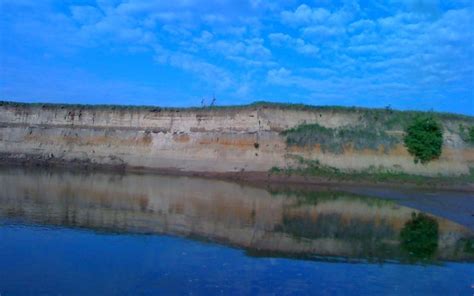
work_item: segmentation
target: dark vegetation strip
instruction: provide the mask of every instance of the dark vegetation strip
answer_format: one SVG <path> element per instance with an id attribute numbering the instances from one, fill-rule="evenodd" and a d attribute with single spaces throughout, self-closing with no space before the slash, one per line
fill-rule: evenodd
<path id="1" fill-rule="evenodd" d="M 323 152 L 329 151 L 337 153 L 343 153 L 344 145 L 351 144 L 353 148 L 360 150 L 368 148 L 375 150 L 382 146 L 386 152 L 401 141 L 399 138 L 389 135 L 384 131 L 360 127 L 346 127 L 334 129 L 321 126 L 318 124 L 303 124 L 291 129 L 285 130 L 281 134 L 286 137 L 286 141 L 287 145 L 292 146 L 310 147 L 319 144 Z"/>
<path id="2" fill-rule="evenodd" d="M 320 203 L 330 201 L 341 200 L 358 201 L 366 204 L 369 206 L 375 206 L 380 207 L 394 204 L 393 200 L 391 200 L 380 198 L 375 198 L 371 196 L 360 194 L 342 191 L 324 190 L 308 190 L 300 189 L 302 190 L 295 189 L 291 187 L 284 187 L 282 188 L 268 188 L 269 191 L 272 196 L 284 195 L 295 198 L 297 202 L 292 206 L 296 207 L 308 205 L 316 205 Z"/>
<path id="3" fill-rule="evenodd" d="M 435 176 L 427 176 L 417 175 L 383 169 L 379 169 L 374 167 L 361 171 L 345 171 L 332 167 L 321 164 L 316 160 L 307 160 L 301 157 L 295 157 L 298 161 L 298 165 L 294 167 L 291 166 L 283 168 L 279 167 L 272 167 L 269 171 L 269 175 L 315 177 L 326 178 L 330 180 L 337 180 L 355 182 L 377 182 L 404 183 L 420 185 L 435 184 L 470 184 L 474 183 L 474 168 L 470 168 L 470 173 L 458 176 L 445 176 L 441 175 Z"/>
<path id="4" fill-rule="evenodd" d="M 469 143 L 474 144 L 474 125 L 472 126 L 466 126 L 462 124 L 459 124 L 459 133 L 461 137 L 464 141 Z"/>
<path id="5" fill-rule="evenodd" d="M 474 122 L 474 116 L 465 115 L 445 112 L 407 111 L 396 110 L 389 108 L 376 108 L 333 106 L 320 106 L 301 104 L 292 104 L 261 101 L 254 102 L 246 105 L 225 105 L 180 107 L 162 107 L 154 105 L 124 105 L 102 104 L 70 104 L 48 103 L 29 103 L 9 101 L 0 101 L 0 106 L 19 107 L 65 108 L 90 109 L 134 110 L 162 111 L 175 111 L 180 110 L 184 111 L 188 110 L 192 111 L 197 110 L 222 110 L 262 108 L 272 108 L 284 110 L 315 111 L 325 110 L 347 112 L 357 112 L 364 116 L 370 117 L 376 121 L 384 118 L 388 115 L 392 114 L 396 116 L 412 116 L 432 113 L 443 119 L 466 120 Z M 395 121 L 399 121 L 397 118 Z"/>

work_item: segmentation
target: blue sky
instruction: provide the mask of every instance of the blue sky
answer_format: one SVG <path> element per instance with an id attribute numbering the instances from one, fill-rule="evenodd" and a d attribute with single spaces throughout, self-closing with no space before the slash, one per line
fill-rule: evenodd
<path id="1" fill-rule="evenodd" d="M 445 111 L 474 115 L 474 1 L 400 0 L 334 1 L 326 0 L 316 1 L 210 0 L 206 1 L 188 0 L 161 1 L 133 0 L 0 0 L 0 99 L 17 101 L 185 106 L 200 105 L 203 98 L 209 103 L 214 93 L 219 105 L 248 103 L 259 100 L 327 105 L 366 106 Z"/>

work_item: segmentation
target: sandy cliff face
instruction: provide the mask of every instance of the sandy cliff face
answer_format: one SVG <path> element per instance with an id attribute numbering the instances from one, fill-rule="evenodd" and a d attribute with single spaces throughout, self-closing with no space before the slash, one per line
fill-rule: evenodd
<path id="1" fill-rule="evenodd" d="M 364 170 L 375 167 L 416 174 L 431 175 L 443 174 L 450 175 L 466 174 L 474 164 L 474 149 L 463 141 L 456 130 L 459 123 L 473 124 L 474 119 L 467 117 L 442 119 L 445 130 L 443 153 L 439 159 L 425 165 L 415 164 L 401 142 L 389 148 L 382 146 L 376 148 L 356 149 L 349 143 L 344 144 L 341 152 L 324 151 L 318 144 L 313 147 L 289 147 L 280 132 L 303 123 L 315 123 L 328 128 L 359 126 L 367 129 L 371 127 L 364 114 L 357 110 L 328 108 L 304 110 L 287 109 L 273 106 L 251 106 L 239 108 L 207 109 L 183 109 L 137 108 L 133 109 L 106 107 L 68 106 L 13 104 L 0 105 L 0 151 L 3 161 L 35 161 L 88 163 L 157 169 L 176 169 L 186 171 L 217 172 L 267 171 L 274 166 L 283 167 L 293 164 L 295 154 L 343 170 Z M 401 137 L 402 130 L 395 128 L 386 132 Z"/>

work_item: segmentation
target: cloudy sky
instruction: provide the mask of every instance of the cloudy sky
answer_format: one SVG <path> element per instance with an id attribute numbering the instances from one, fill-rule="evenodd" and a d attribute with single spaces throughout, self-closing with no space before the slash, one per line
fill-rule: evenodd
<path id="1" fill-rule="evenodd" d="M 283 102 L 297 102 L 318 105 L 370 106 L 443 111 L 474 114 L 474 1 L 398 0 L 339 1 L 335 0 L 306 1 L 219 0 L 0 0 L 0 100 L 81 103 L 132 104 L 171 106 L 199 105 L 204 97 L 208 103 L 214 94 L 218 105 L 241 104 L 259 100 Z"/>

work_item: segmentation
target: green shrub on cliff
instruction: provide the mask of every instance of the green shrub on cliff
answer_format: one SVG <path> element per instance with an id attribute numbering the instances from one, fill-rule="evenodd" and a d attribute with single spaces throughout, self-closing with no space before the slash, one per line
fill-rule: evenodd
<path id="1" fill-rule="evenodd" d="M 342 153 L 345 145 L 351 144 L 353 148 L 358 150 L 369 149 L 377 150 L 382 145 L 386 150 L 398 143 L 398 139 L 389 135 L 383 131 L 373 129 L 359 126 L 354 127 L 327 128 L 315 123 L 313 124 L 302 124 L 290 129 L 283 131 L 281 134 L 286 137 L 286 143 L 290 146 L 311 147 L 318 144 L 323 151 L 329 151 L 335 153 Z"/>
<path id="2" fill-rule="evenodd" d="M 459 133 L 462 139 L 466 142 L 472 144 L 474 144 L 474 126 L 465 127 L 463 124 L 460 124 L 459 127 Z"/>
<path id="3" fill-rule="evenodd" d="M 411 124 L 407 127 L 404 142 L 410 154 L 414 156 L 415 163 L 420 162 L 424 164 L 432 160 L 437 159 L 441 155 L 443 139 L 441 125 L 431 116 L 415 117 Z"/>

